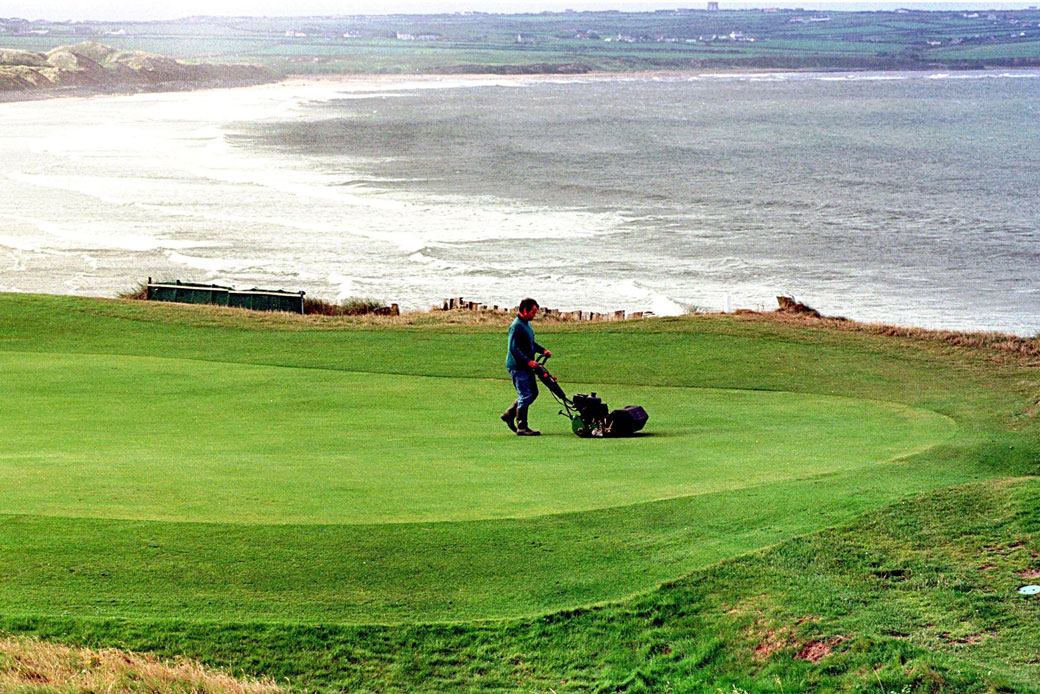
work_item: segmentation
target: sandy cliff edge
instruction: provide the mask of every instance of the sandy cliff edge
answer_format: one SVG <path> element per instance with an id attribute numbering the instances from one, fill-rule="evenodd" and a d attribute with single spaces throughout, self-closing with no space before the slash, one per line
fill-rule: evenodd
<path id="1" fill-rule="evenodd" d="M 0 100 L 37 98 L 67 93 L 108 93 L 175 90 L 260 84 L 278 81 L 281 76 L 266 68 L 255 65 L 233 64 L 183 63 L 165 56 L 136 52 L 119 51 L 99 43 L 89 41 L 69 46 L 60 46 L 44 53 L 0 48 Z"/>

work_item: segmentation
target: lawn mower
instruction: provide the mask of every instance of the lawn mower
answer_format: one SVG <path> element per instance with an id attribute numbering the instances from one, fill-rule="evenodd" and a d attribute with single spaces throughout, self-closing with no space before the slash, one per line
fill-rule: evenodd
<path id="1" fill-rule="evenodd" d="M 589 394 L 575 394 L 572 398 L 568 398 L 555 377 L 550 374 L 546 367 L 548 356 L 541 354 L 537 359 L 536 375 L 563 408 L 559 413 L 570 420 L 573 432 L 580 437 L 620 437 L 631 436 L 642 430 L 649 417 L 642 406 L 629 406 L 611 411 L 593 391 Z"/>

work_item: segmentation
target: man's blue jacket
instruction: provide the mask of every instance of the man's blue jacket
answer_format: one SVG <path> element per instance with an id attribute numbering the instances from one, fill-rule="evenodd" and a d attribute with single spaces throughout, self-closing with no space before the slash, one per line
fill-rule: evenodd
<path id="1" fill-rule="evenodd" d="M 528 363 L 534 360 L 535 354 L 544 352 L 544 348 L 535 341 L 534 333 L 529 321 L 517 316 L 509 328 L 508 339 L 508 352 L 505 364 L 507 369 L 511 371 L 529 370 Z"/>

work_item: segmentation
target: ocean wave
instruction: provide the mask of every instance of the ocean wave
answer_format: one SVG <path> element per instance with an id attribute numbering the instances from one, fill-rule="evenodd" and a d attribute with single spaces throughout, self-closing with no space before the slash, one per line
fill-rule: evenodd
<path id="1" fill-rule="evenodd" d="M 271 263 L 270 259 L 231 257 L 227 256 L 207 257 L 183 254 L 177 251 L 168 250 L 164 253 L 170 261 L 176 264 L 191 268 L 206 271 L 211 277 L 222 273 L 230 275 L 238 273 L 252 273 L 261 272 L 282 275 L 289 275 L 298 273 L 288 271 Z"/>
<path id="2" fill-rule="evenodd" d="M 79 220 L 72 222 L 61 222 L 19 215 L 0 214 L 0 219 L 7 219 L 35 229 L 37 234 L 15 236 L 10 233 L 0 236 L 0 245 L 23 250 L 44 251 L 50 249 L 66 250 L 85 249 L 98 249 L 137 252 L 153 251 L 172 245 L 180 245 L 175 241 L 164 241 L 136 228 L 114 229 L 112 224 Z"/>
<path id="3" fill-rule="evenodd" d="M 614 291 L 619 295 L 619 302 L 623 305 L 631 305 L 635 304 L 645 306 L 657 316 L 667 316 L 680 315 L 686 312 L 686 307 L 659 290 L 650 287 L 639 281 L 631 279 L 619 281 L 614 287 Z"/>
<path id="4" fill-rule="evenodd" d="M 109 204 L 119 206 L 132 203 L 131 199 L 113 195 L 111 191 L 120 189 L 122 181 L 110 177 L 77 175 L 61 175 L 29 174 L 18 172 L 9 172 L 6 177 L 11 180 L 38 187 L 77 193 L 91 197 Z"/>

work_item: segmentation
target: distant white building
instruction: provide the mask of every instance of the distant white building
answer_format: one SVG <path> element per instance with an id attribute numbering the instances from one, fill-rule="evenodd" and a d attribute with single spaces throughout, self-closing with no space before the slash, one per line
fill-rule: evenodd
<path id="1" fill-rule="evenodd" d="M 415 35 L 410 33 L 400 32 L 396 32 L 396 39 L 404 41 L 436 41 L 442 39 L 442 36 L 431 34 L 427 34 Z"/>

